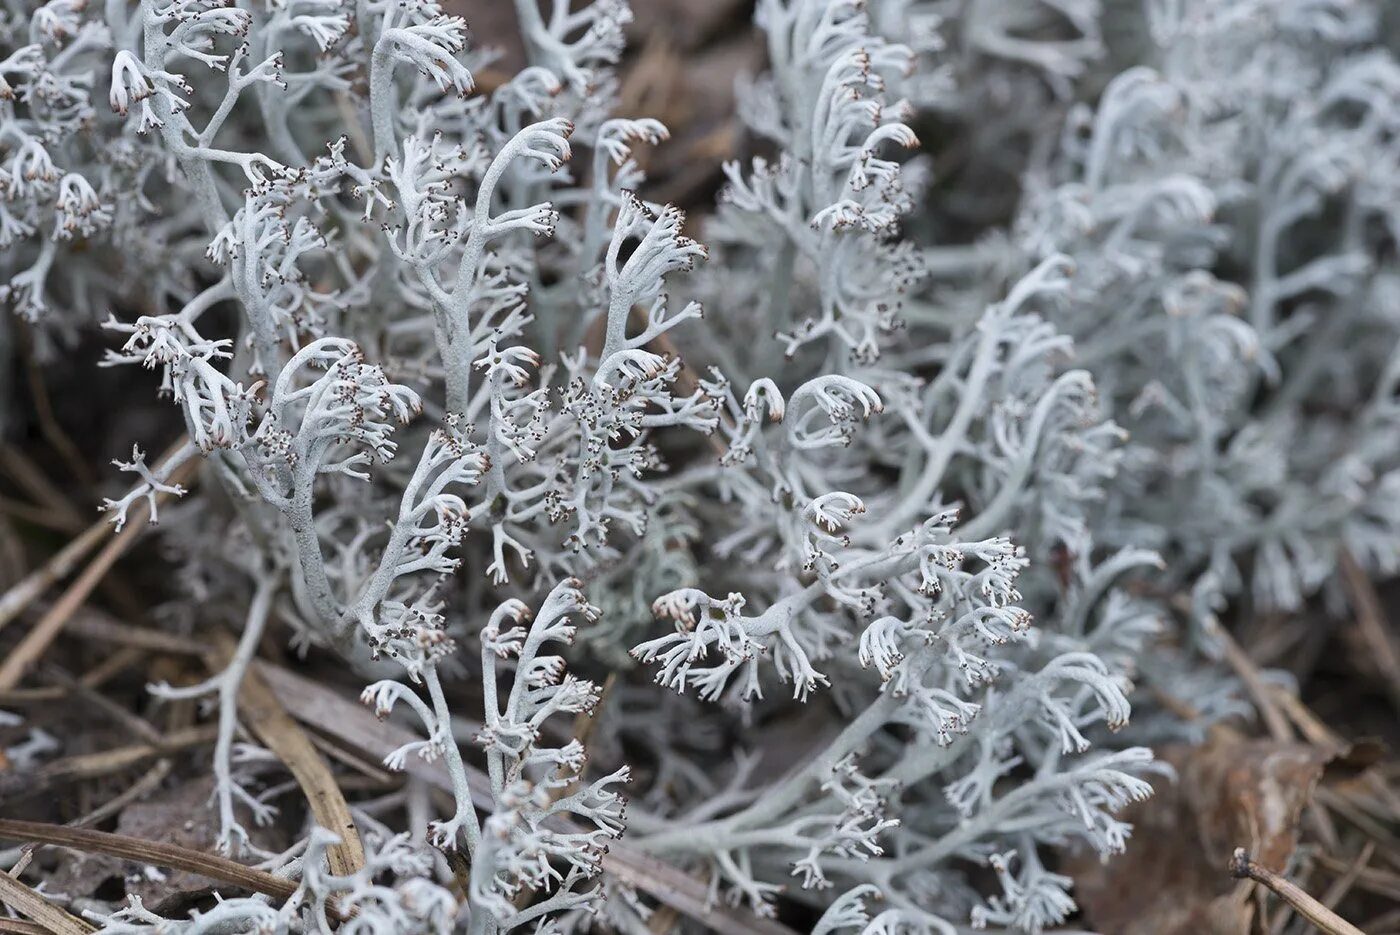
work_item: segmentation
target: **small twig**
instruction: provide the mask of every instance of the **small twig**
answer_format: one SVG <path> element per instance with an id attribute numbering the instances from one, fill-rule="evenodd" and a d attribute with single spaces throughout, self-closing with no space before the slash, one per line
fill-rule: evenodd
<path id="1" fill-rule="evenodd" d="M 1244 848 L 1236 848 L 1229 865 L 1230 874 L 1238 879 L 1250 879 L 1266 887 L 1289 905 L 1316 928 L 1327 935 L 1364 935 L 1362 931 L 1346 921 L 1294 883 L 1251 860 Z"/>
<path id="2" fill-rule="evenodd" d="M 94 926 L 74 916 L 52 903 L 41 894 L 7 874 L 0 873 L 0 900 L 55 935 L 83 935 L 96 930 Z"/>

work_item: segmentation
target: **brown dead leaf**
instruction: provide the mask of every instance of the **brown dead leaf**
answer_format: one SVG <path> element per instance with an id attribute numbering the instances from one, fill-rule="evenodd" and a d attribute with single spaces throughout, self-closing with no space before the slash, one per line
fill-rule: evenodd
<path id="1" fill-rule="evenodd" d="M 1075 894 L 1089 922 L 1098 931 L 1160 935 L 1246 935 L 1254 914 L 1245 888 L 1229 877 L 1226 868 L 1235 847 L 1246 847 L 1261 865 L 1283 871 L 1296 846 L 1300 818 L 1327 763 L 1334 757 L 1332 751 L 1301 743 L 1249 739 L 1229 728 L 1216 728 L 1203 746 L 1167 748 L 1161 756 L 1178 771 L 1176 783 L 1160 783 L 1154 798 L 1129 810 L 1124 816 L 1135 828 L 1127 853 L 1106 865 L 1088 856 L 1071 860 L 1069 870 L 1076 880 Z"/>

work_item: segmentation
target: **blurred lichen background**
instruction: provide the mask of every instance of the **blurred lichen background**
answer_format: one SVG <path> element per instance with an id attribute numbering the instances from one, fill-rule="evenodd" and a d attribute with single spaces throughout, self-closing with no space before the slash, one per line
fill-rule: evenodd
<path id="1" fill-rule="evenodd" d="M 0 17 L 0 864 L 0 931 L 71 933 L 861 933 L 1400 933 L 1400 590 L 1400 39 L 1400 6 L 1380 0 L 476 0 L 7 0 Z"/>

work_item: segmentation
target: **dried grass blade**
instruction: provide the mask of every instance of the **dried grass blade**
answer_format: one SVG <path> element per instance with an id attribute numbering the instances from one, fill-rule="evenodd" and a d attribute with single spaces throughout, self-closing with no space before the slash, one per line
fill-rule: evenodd
<path id="1" fill-rule="evenodd" d="M 105 546 L 53 606 L 25 636 L 0 666 L 0 692 L 12 690 L 24 675 L 37 661 L 117 560 L 145 530 L 148 506 L 143 502 L 132 510 L 126 527 Z M 200 463 L 198 459 L 190 459 L 174 470 L 167 479 L 171 485 L 185 484 L 193 477 Z M 99 531 L 105 530 L 105 520 Z"/>
<path id="2" fill-rule="evenodd" d="M 276 695 L 254 667 L 244 674 L 238 695 L 240 720 L 286 765 L 306 797 L 315 822 L 340 837 L 341 843 L 327 850 L 332 872 L 339 876 L 351 875 L 364 867 L 363 847 L 348 806 L 329 767 L 303 730 L 287 712 Z M 222 634 L 220 650 L 211 661 L 217 671 L 228 664 L 234 652 L 233 642 L 226 634 Z"/>
<path id="3" fill-rule="evenodd" d="M 219 856 L 211 855 L 169 843 L 148 841 L 130 836 L 51 824 L 0 819 L 0 838 L 22 841 L 31 841 L 87 853 L 99 853 L 163 867 L 182 870 L 283 900 L 291 896 L 298 886 L 293 882 Z"/>
<path id="4" fill-rule="evenodd" d="M 85 935 L 96 930 L 94 926 L 74 916 L 52 903 L 41 894 L 5 873 L 0 873 L 0 901 L 42 926 L 46 931 L 61 935 Z"/>

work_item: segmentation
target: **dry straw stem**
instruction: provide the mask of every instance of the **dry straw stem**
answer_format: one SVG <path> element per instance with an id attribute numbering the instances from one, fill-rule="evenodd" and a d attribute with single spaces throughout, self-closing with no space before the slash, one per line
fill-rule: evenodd
<path id="1" fill-rule="evenodd" d="M 1287 718 L 1276 703 L 1260 672 L 1244 650 L 1225 629 L 1213 620 L 1209 625 L 1210 634 L 1217 640 L 1222 649 L 1226 661 L 1240 679 L 1259 711 L 1263 721 L 1273 739 L 1282 742 L 1289 742 L 1296 738 Z"/>
<path id="2" fill-rule="evenodd" d="M 5 497 L 0 495 L 0 512 L 26 523 L 63 533 L 80 532 L 85 526 L 81 523 L 70 523 L 60 519 L 43 507 Z"/>
<path id="3" fill-rule="evenodd" d="M 1327 935 L 1365 935 L 1362 931 L 1349 923 L 1294 883 L 1251 860 L 1245 848 L 1236 848 L 1229 865 L 1230 874 L 1238 879 L 1250 879 L 1266 887 L 1286 902 L 1317 929 Z"/>
<path id="4" fill-rule="evenodd" d="M 1400 905 L 1400 875 L 1386 871 L 1376 867 L 1364 866 L 1354 872 L 1354 885 L 1356 889 L 1371 893 Z M 1331 872 L 1339 874 L 1351 874 L 1353 865 L 1325 854 L 1319 854 L 1315 859 L 1319 865 Z"/>
<path id="5" fill-rule="evenodd" d="M 54 529 L 67 534 L 81 534 L 88 526 L 88 511 L 81 510 L 70 501 L 64 491 L 52 482 L 44 470 L 16 446 L 0 446 L 0 469 L 7 473 L 27 495 L 32 504 L 14 504 L 24 512 L 41 514 L 28 519 L 32 523 Z M 102 583 L 103 590 L 124 614 L 133 615 L 141 613 L 145 607 L 137 594 L 123 582 L 107 577 Z"/>
<path id="6" fill-rule="evenodd" d="M 118 559 L 144 531 L 149 505 L 143 501 L 131 509 L 128 523 L 98 554 L 53 606 L 25 636 L 0 666 L 0 693 L 14 689 L 26 672 L 34 665 Z M 181 485 L 192 479 L 200 463 L 198 459 L 190 459 L 171 472 L 167 482 L 172 485 Z M 183 441 L 168 450 L 161 463 L 183 445 Z M 38 596 L 37 591 L 17 606 L 21 609 Z M 104 519 L 97 526 L 99 534 L 105 531 L 108 522 Z M 88 529 L 80 539 L 85 540 L 94 530 Z M 8 593 L 2 602 L 10 604 Z M 0 610 L 0 622 L 5 619 Z M 159 500 L 166 494 L 157 494 Z"/>
<path id="7" fill-rule="evenodd" d="M 142 717 L 93 688 L 86 686 L 77 678 L 55 666 L 44 666 L 44 674 L 70 692 L 74 699 L 104 715 L 111 723 L 122 728 L 135 740 L 158 746 L 164 742 L 162 733 Z"/>
<path id="8" fill-rule="evenodd" d="M 330 870 L 337 876 L 348 876 L 364 868 L 363 848 L 348 806 L 329 767 L 306 734 L 285 710 L 277 697 L 256 670 L 249 670 L 243 676 L 238 693 L 240 720 L 286 765 L 306 797 L 315 822 L 340 837 L 342 843 L 328 849 Z M 223 670 L 234 656 L 233 640 L 221 632 L 219 651 L 211 655 L 210 664 L 216 671 Z"/>
<path id="9" fill-rule="evenodd" d="M 157 789 L 172 768 L 171 759 L 162 759 L 127 789 L 90 812 L 67 824 L 71 827 L 89 827 L 117 814 L 127 805 L 140 799 Z M 41 845 L 31 842 L 24 849 L 19 859 L 9 872 L 10 876 L 18 878 L 32 860 L 34 854 Z"/>
<path id="10" fill-rule="evenodd" d="M 708 884 L 646 853 L 615 840 L 603 860 L 603 871 L 712 929 L 734 935 L 795 935 L 794 931 L 774 920 L 761 918 L 737 907 L 710 904 Z M 312 728 L 355 749 L 379 759 L 419 737 L 401 726 L 380 720 L 363 707 L 340 696 L 335 691 L 298 674 L 263 662 L 253 668 L 265 677 L 287 711 Z M 441 764 L 411 758 L 406 771 L 437 789 L 451 791 L 450 780 Z M 478 769 L 466 767 L 473 799 L 479 808 L 489 810 L 494 804 L 488 777 Z M 551 822 L 562 828 L 565 822 Z"/>
<path id="11" fill-rule="evenodd" d="M 116 650 L 80 677 L 79 684 L 88 689 L 99 689 L 118 675 L 141 662 L 148 660 L 149 655 L 133 647 L 124 647 Z M 7 692 L 0 692 L 0 707 L 41 704 L 68 699 L 72 692 L 61 685 L 47 685 L 33 688 L 22 688 Z"/>
<path id="12" fill-rule="evenodd" d="M 72 915 L 50 902 L 44 896 L 7 874 L 0 873 L 0 902 L 4 903 L 55 935 L 84 935 L 95 930 L 94 926 Z"/>
<path id="13" fill-rule="evenodd" d="M 41 566 L 8 589 L 0 598 L 0 629 L 10 622 L 54 583 L 68 575 L 82 559 L 109 535 L 109 522 L 104 518 L 94 523 Z"/>
<path id="14" fill-rule="evenodd" d="M 93 640 L 141 650 L 186 656 L 203 656 L 208 650 L 207 643 L 158 630 L 131 625 L 110 616 L 96 608 L 86 608 L 73 616 L 65 630 L 70 634 Z"/>
<path id="15" fill-rule="evenodd" d="M 0 467 L 25 493 L 32 501 L 49 514 L 49 522 L 77 531 L 86 526 L 85 519 L 69 501 L 61 489 L 53 483 L 46 472 L 36 464 L 20 449 L 12 445 L 0 446 Z"/>
<path id="16" fill-rule="evenodd" d="M 1367 841 L 1343 874 L 1336 879 L 1324 894 L 1322 901 L 1329 909 L 1334 909 L 1355 885 L 1375 851 L 1376 845 L 1374 841 Z"/>
<path id="17" fill-rule="evenodd" d="M 1370 578 L 1347 550 L 1342 550 L 1339 557 L 1340 568 L 1350 602 L 1355 612 L 1360 633 L 1370 651 L 1370 657 L 1379 670 L 1394 707 L 1400 712 L 1400 646 Z"/>
<path id="18" fill-rule="evenodd" d="M 100 853 L 141 863 L 182 870 L 286 901 L 296 890 L 298 884 L 225 858 L 162 842 L 154 842 L 123 835 L 51 824 L 0 819 L 0 838 L 58 846 L 85 853 Z"/>
<path id="19" fill-rule="evenodd" d="M 213 742 L 218 730 L 211 725 L 177 730 L 165 736 L 160 744 L 143 743 L 89 754 L 78 754 L 50 762 L 32 771 L 21 773 L 11 771 L 0 775 L 0 799 L 12 797 L 21 793 L 32 794 L 56 784 L 108 776 L 151 759 L 183 749 Z"/>
<path id="20" fill-rule="evenodd" d="M 22 338 L 21 347 L 34 409 L 41 433 L 53 451 L 60 457 L 75 480 L 89 491 L 96 486 L 97 478 L 87 460 L 71 437 L 62 426 L 54 410 L 44 377 L 44 369 L 35 353 L 34 335 L 28 326 L 22 326 L 20 331 Z"/>

